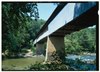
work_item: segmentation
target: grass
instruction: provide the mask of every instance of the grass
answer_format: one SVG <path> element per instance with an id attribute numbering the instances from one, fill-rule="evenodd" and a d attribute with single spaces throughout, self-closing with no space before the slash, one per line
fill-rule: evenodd
<path id="1" fill-rule="evenodd" d="M 39 56 L 30 58 L 25 58 L 11 59 L 7 59 L 2 61 L 2 69 L 5 70 L 27 70 L 27 68 L 31 65 L 36 63 L 40 63 L 44 61 L 44 57 L 42 56 Z"/>

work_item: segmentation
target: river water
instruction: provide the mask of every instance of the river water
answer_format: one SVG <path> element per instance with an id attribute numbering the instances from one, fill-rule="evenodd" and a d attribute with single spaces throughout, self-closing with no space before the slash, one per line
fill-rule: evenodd
<path id="1" fill-rule="evenodd" d="M 96 55 L 95 54 L 93 55 L 78 55 L 70 54 L 66 56 L 67 59 L 71 59 L 74 60 L 78 58 L 79 59 L 83 61 L 94 61 L 96 59 Z"/>
<path id="2" fill-rule="evenodd" d="M 78 55 L 70 54 L 66 56 L 66 58 L 68 61 L 69 65 L 79 70 L 96 70 L 96 65 L 91 63 L 92 62 L 96 60 L 96 54 L 88 55 Z M 86 63 L 82 63 L 74 62 L 78 59 L 83 62 L 84 62 Z"/>

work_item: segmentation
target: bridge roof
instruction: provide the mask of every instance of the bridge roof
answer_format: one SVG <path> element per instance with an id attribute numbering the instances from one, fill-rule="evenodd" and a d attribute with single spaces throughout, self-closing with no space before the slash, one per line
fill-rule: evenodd
<path id="1" fill-rule="evenodd" d="M 62 3 L 64 2 L 60 3 L 54 11 L 46 22 L 39 31 L 36 35 L 34 40 L 38 37 L 41 32 L 43 32 L 44 28 L 45 30 L 46 28 L 49 24 L 56 16 L 64 7 L 67 3 L 67 2 Z"/>

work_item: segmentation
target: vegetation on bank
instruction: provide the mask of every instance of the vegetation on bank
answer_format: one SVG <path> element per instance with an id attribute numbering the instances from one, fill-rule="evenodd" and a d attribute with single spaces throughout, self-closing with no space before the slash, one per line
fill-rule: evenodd
<path id="1" fill-rule="evenodd" d="M 95 27 L 87 28 L 83 29 L 77 32 L 71 33 L 70 35 L 66 35 L 65 38 L 65 48 L 66 54 L 83 54 L 84 52 L 91 53 L 95 53 L 96 51 L 96 27 L 94 26 Z"/>
<path id="2" fill-rule="evenodd" d="M 49 64 L 44 64 L 36 63 L 38 64 L 31 65 L 28 70 L 38 71 L 42 70 L 40 71 L 44 70 L 51 71 L 64 71 L 75 70 L 68 65 L 64 64 L 57 64 L 53 63 Z"/>
<path id="3" fill-rule="evenodd" d="M 18 53 L 19 54 L 23 52 L 23 49 L 32 49 L 32 51 L 34 47 L 33 45 L 33 41 L 35 37 L 35 36 L 45 22 L 44 20 L 40 19 L 37 18 L 39 17 L 37 5 L 36 3 L 15 3 L 17 2 L 12 3 L 8 2 L 10 3 L 3 2 L 2 5 L 2 51 L 3 55 L 9 58 L 10 57 L 18 57 Z"/>

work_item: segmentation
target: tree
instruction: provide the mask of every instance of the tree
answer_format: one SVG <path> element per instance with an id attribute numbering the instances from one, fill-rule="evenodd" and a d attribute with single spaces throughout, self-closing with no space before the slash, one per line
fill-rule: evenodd
<path id="1" fill-rule="evenodd" d="M 77 32 L 71 33 L 70 35 L 66 35 L 65 40 L 65 47 L 66 53 L 71 53 L 78 54 L 76 53 L 80 54 L 82 52 L 96 52 L 96 27 L 92 28 L 86 28 L 81 30 Z"/>
<path id="2" fill-rule="evenodd" d="M 34 34 L 32 34 L 34 33 L 35 29 L 32 27 L 35 27 L 36 21 L 37 19 L 38 21 L 39 15 L 37 5 L 36 3 L 9 3 L 3 2 L 2 5 L 2 52 L 5 53 L 7 49 L 9 57 L 11 55 L 16 55 L 21 52 L 21 49 L 24 48 L 29 48 L 33 45 L 29 45 L 32 44 L 32 35 L 34 39 Z M 35 20 L 32 19 L 33 16 Z M 32 31 L 33 29 L 33 33 L 32 32 Z M 30 29 L 31 29 L 32 29 L 31 31 Z"/>

